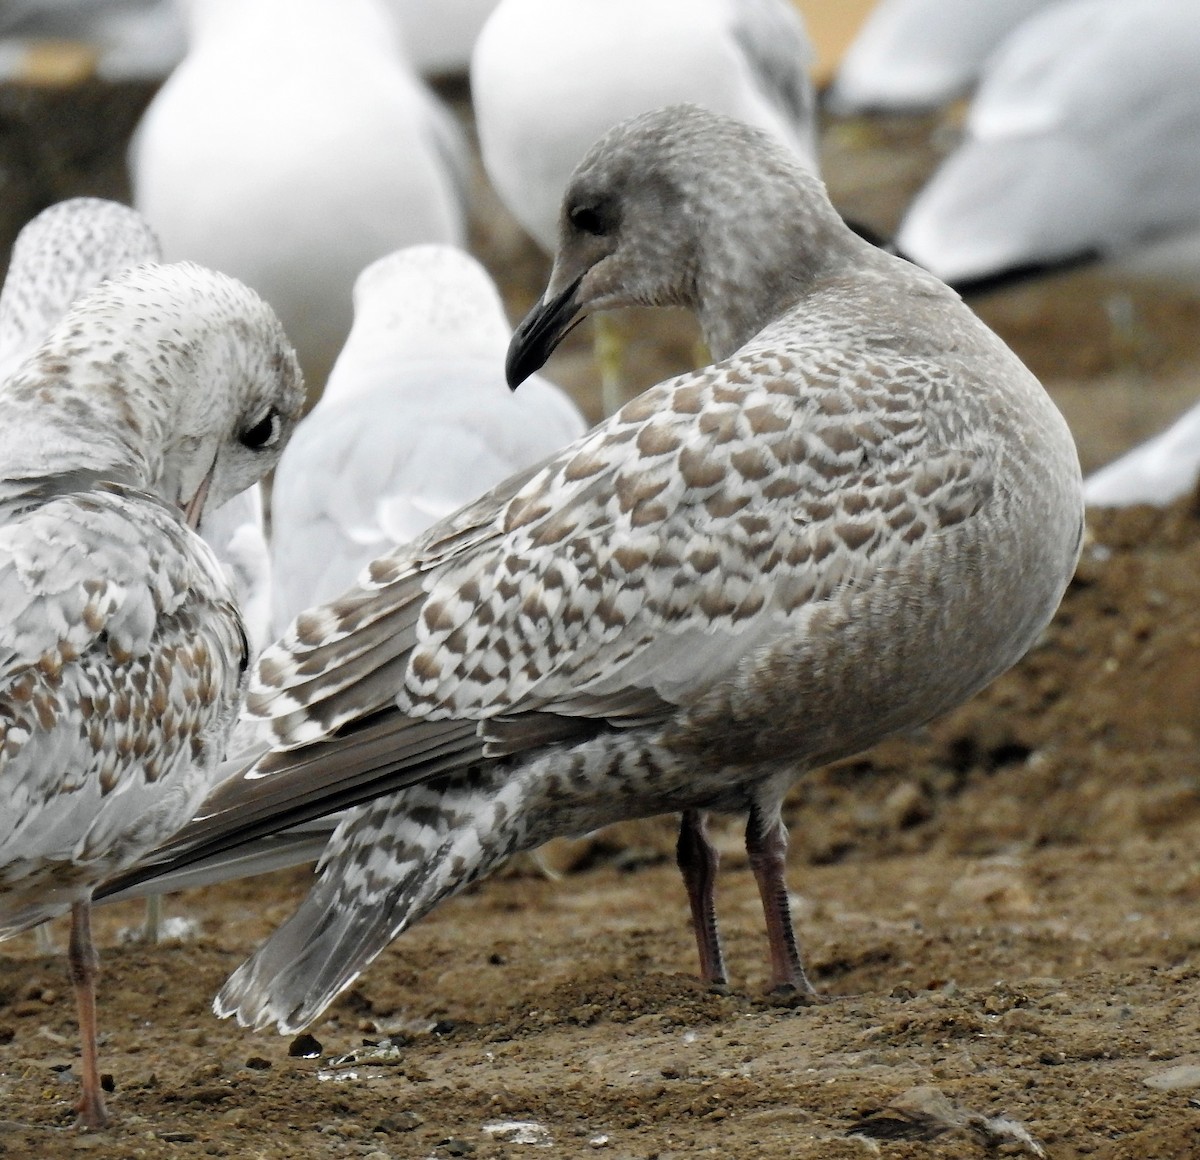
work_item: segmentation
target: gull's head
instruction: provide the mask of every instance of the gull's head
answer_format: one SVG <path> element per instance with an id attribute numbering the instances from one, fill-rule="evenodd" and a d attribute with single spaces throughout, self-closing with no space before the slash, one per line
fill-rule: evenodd
<path id="1" fill-rule="evenodd" d="M 80 299 L 2 388 L 13 434 L 2 472 L 13 477 L 51 477 L 83 470 L 141 487 L 180 508 L 194 527 L 206 506 L 218 507 L 271 471 L 300 416 L 304 400 L 303 382 L 294 351 L 273 311 L 258 295 L 234 279 L 190 263 L 137 266 L 110 279 Z"/>
<path id="2" fill-rule="evenodd" d="M 167 371 L 162 380 L 166 402 L 175 415 L 165 433 L 159 491 L 183 509 L 193 527 L 206 506 L 215 509 L 253 485 L 274 468 L 302 413 L 306 393 L 296 354 L 273 310 L 252 290 L 232 278 L 189 264 L 156 268 L 178 274 L 179 334 L 183 340 L 164 362 Z M 164 352 L 170 349 L 170 340 L 160 337 Z"/>
<path id="3" fill-rule="evenodd" d="M 562 201 L 557 252 L 546 292 L 515 332 L 506 367 L 513 387 L 540 368 L 563 337 L 586 312 L 629 306 L 679 306 L 697 313 L 714 353 L 728 347 L 718 315 L 735 316 L 740 313 L 739 293 L 757 294 L 756 282 L 773 278 L 774 252 L 790 243 L 798 225 L 841 226 L 818 181 L 764 133 L 740 122 L 687 104 L 644 113 L 613 128 L 595 144 L 574 171 Z"/>

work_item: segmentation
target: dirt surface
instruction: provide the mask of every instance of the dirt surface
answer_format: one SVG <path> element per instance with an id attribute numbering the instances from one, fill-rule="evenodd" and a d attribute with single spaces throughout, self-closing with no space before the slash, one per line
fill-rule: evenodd
<path id="1" fill-rule="evenodd" d="M 766 999 L 762 914 L 734 820 L 717 829 L 724 857 L 718 898 L 733 986 L 721 995 L 698 984 L 683 892 L 671 862 L 672 822 L 656 818 L 552 851 L 556 882 L 525 862 L 440 908 L 397 942 L 312 1031 L 319 1046 L 240 1029 L 212 1017 L 208 1003 L 223 979 L 307 889 L 304 870 L 169 899 L 168 910 L 196 920 L 193 938 L 153 948 L 119 942 L 117 930 L 141 921 L 135 904 L 100 911 L 102 1068 L 113 1076 L 112 1128 L 92 1135 L 71 1128 L 78 1032 L 61 956 L 40 955 L 31 934 L 0 946 L 0 1156 L 130 1158 L 527 1157 L 946 1158 L 1034 1155 L 1140 1160 L 1200 1157 L 1200 766 L 1200 503 L 1191 498 L 1162 513 L 1141 509 L 1095 519 L 1080 571 L 1053 626 L 1023 663 L 949 718 L 801 781 L 789 802 L 791 881 L 799 930 L 823 1003 L 792 1008 Z M 1084 273 L 992 297 L 978 307 L 1046 381 L 1076 427 L 1085 464 L 1093 466 L 1160 425 L 1200 394 L 1199 301 L 1192 291 Z M 826 139 L 829 184 L 845 211 L 887 229 L 954 131 L 951 119 L 832 125 Z M 546 264 L 495 209 L 484 210 L 475 237 L 517 314 L 538 292 Z M 679 319 L 634 315 L 630 377 L 644 383 L 689 360 L 693 331 Z M 554 368 L 589 403 L 592 387 L 582 339 Z M 0 92 L 0 147 L 10 111 L 47 98 Z M 25 117 L 45 138 L 19 156 L 53 156 L 54 123 Z M 54 185 L 26 175 L 30 205 Z"/>

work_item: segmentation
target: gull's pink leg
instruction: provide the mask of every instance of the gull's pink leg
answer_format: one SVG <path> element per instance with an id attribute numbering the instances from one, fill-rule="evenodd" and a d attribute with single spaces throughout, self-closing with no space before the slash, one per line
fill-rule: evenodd
<path id="1" fill-rule="evenodd" d="M 97 1055 L 97 1034 L 95 982 L 98 971 L 98 959 L 92 940 L 90 928 L 90 900 L 73 903 L 68 958 L 69 972 L 76 996 L 81 1044 L 82 1095 L 77 1107 L 77 1125 L 95 1129 L 105 1127 L 109 1120 L 101 1088 Z"/>
<path id="2" fill-rule="evenodd" d="M 715 913 L 714 887 L 719 858 L 707 835 L 707 814 L 698 810 L 685 810 L 682 814 L 676 853 L 677 862 L 687 890 L 695 936 L 699 953 L 701 976 L 708 984 L 725 984 L 726 978 Z"/>
<path id="3" fill-rule="evenodd" d="M 786 884 L 784 875 L 787 835 L 777 809 L 772 820 L 767 822 L 758 808 L 750 810 L 746 834 L 746 848 L 764 908 L 770 951 L 771 991 L 792 990 L 809 996 L 816 993 L 804 970 L 792 924 Z"/>

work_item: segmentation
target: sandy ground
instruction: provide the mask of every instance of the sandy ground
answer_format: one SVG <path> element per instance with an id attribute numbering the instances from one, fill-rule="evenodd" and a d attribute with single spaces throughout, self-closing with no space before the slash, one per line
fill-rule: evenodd
<path id="1" fill-rule="evenodd" d="M 141 920 L 134 904 L 100 911 L 102 1068 L 112 1076 L 113 1128 L 93 1135 L 72 1129 L 76 1019 L 61 957 L 39 955 L 31 934 L 0 946 L 0 1157 L 197 1158 L 651 1157 L 944 1158 L 1019 1156 L 1153 1160 L 1200 1157 L 1199 909 L 1200 503 L 1192 498 L 1163 513 L 1141 510 L 1096 519 L 1079 573 L 1054 624 L 1027 660 L 964 708 L 924 730 L 804 779 L 789 800 L 790 874 L 801 941 L 824 1001 L 809 1007 L 776 1006 L 764 997 L 766 938 L 735 820 L 717 831 L 724 858 L 718 897 L 733 985 L 721 995 L 699 985 L 668 818 L 621 828 L 554 854 L 565 876 L 554 882 L 524 863 L 440 908 L 392 947 L 312 1031 L 316 1045 L 243 1030 L 212 1018 L 208 1002 L 224 977 L 304 893 L 305 870 L 169 899 L 170 912 L 192 916 L 199 932 L 186 941 L 150 948 L 118 941 L 117 930 Z M 1197 293 L 1089 272 L 994 296 L 977 306 L 1046 381 L 1075 426 L 1087 467 L 1162 425 L 1200 393 Z M 121 141 L 147 94 L 89 88 L 66 96 L 0 88 L 0 172 L 11 222 L 59 195 L 120 192 Z M 832 125 L 826 138 L 829 185 L 844 211 L 887 229 L 954 131 L 952 119 Z M 517 314 L 538 292 L 546 264 L 493 208 L 483 210 L 475 237 Z M 630 377 L 647 383 L 690 358 L 693 330 L 679 319 L 637 314 L 623 322 L 634 339 Z M 553 368 L 591 406 L 592 380 L 581 340 Z M 111 126 L 111 140 L 96 141 L 79 129 L 89 116 Z"/>

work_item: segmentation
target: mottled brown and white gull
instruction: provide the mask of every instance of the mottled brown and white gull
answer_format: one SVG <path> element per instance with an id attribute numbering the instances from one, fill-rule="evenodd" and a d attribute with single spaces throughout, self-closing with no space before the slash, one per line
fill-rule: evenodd
<path id="1" fill-rule="evenodd" d="M 4 425 L 0 446 L 0 782 L 0 939 L 65 911 L 73 915 L 69 961 L 78 1001 L 83 1053 L 80 1123 L 97 1127 L 107 1120 L 96 1062 L 95 959 L 89 928 L 90 897 L 96 884 L 134 862 L 190 818 L 210 783 L 237 713 L 249 659 L 247 640 L 229 585 L 209 547 L 193 532 L 207 503 L 219 505 L 269 471 L 299 415 L 304 393 L 293 351 L 271 309 L 243 285 L 197 266 L 146 266 L 123 272 L 84 296 L 0 388 Z"/>
<path id="2" fill-rule="evenodd" d="M 44 339 L 80 296 L 107 278 L 133 266 L 162 261 L 158 239 L 142 215 L 126 205 L 105 199 L 85 197 L 64 200 L 48 207 L 24 225 L 14 243 L 0 298 L 0 379 L 17 367 Z M 257 483 L 218 507 L 207 507 L 199 532 L 213 548 L 234 585 L 240 608 L 253 644 L 260 649 L 267 641 L 270 625 L 270 560 L 265 539 L 261 493 Z"/>
<path id="3" fill-rule="evenodd" d="M 247 704 L 269 727 L 277 748 L 243 779 L 229 781 L 160 861 L 164 868 L 238 848 L 311 813 L 393 792 L 388 801 L 355 809 L 331 841 L 312 891 L 294 915 L 229 979 L 216 1001 L 217 1013 L 289 1031 L 312 1021 L 392 939 L 437 903 L 521 850 L 622 819 L 682 810 L 679 851 L 705 979 L 725 979 L 712 896 L 717 857 L 705 834 L 704 810 L 748 814 L 746 845 L 766 911 L 773 986 L 810 991 L 788 914 L 780 801 L 803 772 L 927 720 L 970 696 L 1027 651 L 1052 615 L 1076 564 L 1083 524 L 1078 457 L 1064 421 L 1036 380 L 954 293 L 933 277 L 862 242 L 836 216 L 819 181 L 756 129 L 685 105 L 645 114 L 610 131 L 581 162 L 566 192 L 551 283 L 510 346 L 510 382 L 532 373 L 583 311 L 634 304 L 681 305 L 697 313 L 717 362 L 653 387 L 569 447 L 430 529 L 416 544 L 377 560 L 359 585 L 331 604 L 305 612 L 256 667 Z"/>

